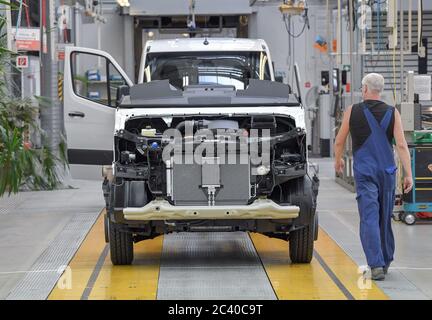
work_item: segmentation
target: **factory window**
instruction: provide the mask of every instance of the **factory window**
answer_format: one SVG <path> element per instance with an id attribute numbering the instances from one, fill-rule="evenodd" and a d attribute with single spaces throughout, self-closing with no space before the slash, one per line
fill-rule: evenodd
<path id="1" fill-rule="evenodd" d="M 71 59 L 71 64 L 74 90 L 75 94 L 82 97 L 107 106 L 115 107 L 116 92 L 118 87 L 122 85 L 126 85 L 126 81 L 115 67 L 105 57 L 94 54 L 78 52 L 73 52 Z"/>
<path id="2" fill-rule="evenodd" d="M 182 88 L 187 85 L 206 84 L 212 84 L 231 85 L 240 90 L 245 89 L 249 83 L 249 79 L 271 80 L 268 62 L 268 58 L 264 52 L 196 52 L 192 53 L 180 52 L 178 53 L 157 53 L 149 54 L 146 61 L 146 81 L 169 79 L 170 83 L 177 88 Z"/>

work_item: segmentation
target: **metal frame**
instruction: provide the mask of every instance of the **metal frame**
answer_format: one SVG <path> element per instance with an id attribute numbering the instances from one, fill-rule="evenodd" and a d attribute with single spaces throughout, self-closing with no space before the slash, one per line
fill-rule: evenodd
<path id="1" fill-rule="evenodd" d="M 220 219 L 224 220 L 229 219 L 294 219 L 299 216 L 300 210 L 299 206 L 289 205 L 286 206 L 280 205 L 269 199 L 258 199 L 249 205 L 200 206 L 177 206 L 171 205 L 167 200 L 154 200 L 140 208 L 134 208 L 130 207 L 122 209 L 126 220 L 138 220 L 142 221 L 159 220 L 174 220 L 179 219 L 184 220 L 207 219 Z"/>
<path id="2" fill-rule="evenodd" d="M 412 198 L 413 202 L 411 203 L 405 203 L 403 204 L 403 208 L 406 213 L 410 212 L 414 213 L 423 212 L 432 212 L 432 202 L 417 202 L 416 199 L 416 169 L 415 165 L 416 161 L 416 149 L 414 145 L 410 150 L 411 151 L 412 161 L 412 174 L 414 178 L 414 185 L 412 191 Z M 432 177 L 431 180 L 432 182 Z"/>

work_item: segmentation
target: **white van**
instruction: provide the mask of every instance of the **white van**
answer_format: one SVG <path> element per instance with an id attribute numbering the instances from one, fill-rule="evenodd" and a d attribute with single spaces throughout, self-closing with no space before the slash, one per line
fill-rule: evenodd
<path id="1" fill-rule="evenodd" d="M 100 166 L 111 164 L 113 159 L 112 138 L 115 126 L 117 88 L 122 85 L 133 86 L 134 82 L 130 79 L 111 55 L 106 52 L 94 49 L 79 47 L 67 47 L 66 52 L 64 76 L 64 117 L 67 136 L 69 160 L 73 176 L 79 178 L 100 178 Z M 216 83 L 226 85 L 233 85 L 238 89 L 244 89 L 249 78 L 274 81 L 274 71 L 269 49 L 264 40 L 258 39 L 212 38 L 190 38 L 186 39 L 158 40 L 148 40 L 142 53 L 137 84 L 154 80 L 170 79 L 170 83 L 178 88 L 193 84 Z"/>
<path id="2" fill-rule="evenodd" d="M 264 40 L 197 38 L 148 42 L 142 55 L 138 84 L 134 84 L 109 54 L 97 50 L 73 47 L 66 50 L 64 97 L 65 120 L 68 143 L 68 154 L 71 165 L 81 166 L 81 172 L 91 166 L 111 165 L 112 175 L 106 176 L 102 187 L 106 203 L 105 228 L 106 241 L 110 243 L 111 261 L 116 265 L 132 264 L 134 243 L 172 232 L 219 232 L 244 231 L 257 232 L 289 241 L 289 253 L 292 263 L 309 263 L 312 258 L 314 241 L 318 235 L 318 217 L 316 213 L 316 199 L 318 191 L 318 179 L 309 175 L 304 114 L 300 99 L 292 93 L 290 87 L 274 81 L 274 73 L 269 52 Z"/>

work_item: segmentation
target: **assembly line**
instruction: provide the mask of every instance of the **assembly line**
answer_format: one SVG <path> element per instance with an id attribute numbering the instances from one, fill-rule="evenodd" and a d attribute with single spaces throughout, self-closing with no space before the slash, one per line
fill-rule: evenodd
<path id="1" fill-rule="evenodd" d="M 270 313 L 270 306 L 285 308 L 284 300 L 432 300 L 432 292 L 432 132 L 432 2 L 420 0 L 167 0 L 163 1 L 141 0 L 44 0 L 40 1 L 0 0 L 0 257 L 0 300 L 164 300 L 151 305 L 163 317 L 188 316 L 198 318 L 233 315 L 258 316 Z"/>

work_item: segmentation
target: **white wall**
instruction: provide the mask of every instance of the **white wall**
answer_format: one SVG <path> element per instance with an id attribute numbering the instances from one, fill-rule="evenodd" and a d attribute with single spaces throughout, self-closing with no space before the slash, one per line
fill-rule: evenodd
<path id="1" fill-rule="evenodd" d="M 288 53 L 288 34 L 284 23 L 282 19 L 282 15 L 278 9 L 279 3 L 253 7 L 255 11 L 250 20 L 249 31 L 250 38 L 260 38 L 265 40 L 269 47 L 275 67 L 276 75 L 284 75 L 284 83 L 295 84 L 293 76 L 294 75 L 293 66 L 289 66 Z M 310 82 L 312 87 L 321 84 L 321 71 L 330 69 L 328 58 L 313 47 L 315 42 L 316 35 L 320 34 L 323 38 L 327 38 L 327 33 L 326 24 L 327 20 L 325 6 L 311 6 L 309 10 L 310 30 L 306 29 L 302 36 L 293 40 L 293 50 L 294 60 L 298 63 L 300 71 L 302 95 L 304 99 L 309 89 L 305 87 L 306 82 Z M 303 23 L 300 17 L 293 17 L 294 25 L 294 31 L 290 32 L 297 35 L 301 30 Z M 309 113 L 306 113 L 306 125 L 310 133 L 310 124 Z M 311 135 L 307 135 L 308 139 L 307 143 L 311 144 Z M 296 93 L 298 91 L 294 84 L 293 89 Z"/>
<path id="2" fill-rule="evenodd" d="M 115 60 L 119 63 L 132 80 L 134 77 L 134 69 L 133 24 L 133 18 L 129 16 L 121 16 L 116 12 L 114 7 L 104 10 L 103 15 L 106 19 L 106 23 L 97 22 L 95 23 L 84 23 L 88 21 L 79 14 L 77 24 L 77 46 L 92 48 L 105 51 L 112 55 Z"/>
<path id="3" fill-rule="evenodd" d="M 284 75 L 285 82 L 292 82 L 287 76 L 292 74 L 288 62 L 288 36 L 278 7 L 280 3 L 276 2 L 248 7 L 250 0 L 221 0 L 216 2 L 212 0 L 199 0 L 196 5 L 197 14 L 208 12 L 217 13 L 252 12 L 249 23 L 249 37 L 254 38 L 260 38 L 265 39 L 271 50 L 277 73 Z M 328 58 L 313 48 L 317 33 L 326 38 L 326 17 L 325 4 L 320 5 L 310 5 L 309 14 L 311 29 L 306 31 L 301 37 L 294 40 L 294 56 L 300 68 L 303 86 L 306 82 L 310 82 L 314 85 L 318 85 L 320 81 L 320 71 L 328 68 Z M 100 49 L 109 52 L 125 70 L 129 76 L 133 77 L 134 70 L 133 29 L 133 18 L 129 16 L 120 16 L 115 11 L 115 6 L 105 5 L 104 15 L 108 22 L 101 25 L 100 42 Z M 187 13 L 187 0 L 164 0 L 160 1 L 148 0 L 130 0 L 131 6 L 131 12 L 147 15 L 152 14 L 176 14 Z M 81 20 L 78 24 L 79 40 L 77 45 L 87 47 L 98 48 L 98 37 L 97 24 L 85 24 Z M 294 32 L 298 32 L 302 25 L 299 17 L 294 17 L 295 26 Z M 423 1 L 425 10 L 432 10 L 432 1 Z M 417 9 L 417 0 L 412 0 L 413 8 Z M 408 1 L 403 1 L 404 7 L 408 7 Z M 343 63 L 349 64 L 346 56 Z M 342 43 L 347 44 L 346 36 Z M 349 51 L 346 46 L 343 51 Z M 227 1 L 232 5 L 225 5 Z"/>
<path id="4" fill-rule="evenodd" d="M 255 7 L 255 11 L 250 20 L 249 36 L 252 38 L 260 38 L 266 41 L 270 49 L 275 66 L 275 69 L 278 74 L 284 75 L 284 82 L 291 83 L 292 69 L 289 64 L 288 57 L 288 34 L 282 19 L 282 15 L 278 9 L 278 3 L 273 5 L 259 6 Z M 325 68 L 326 58 L 319 55 L 317 50 L 313 48 L 316 34 L 326 37 L 325 21 L 325 14 L 322 7 L 311 7 L 309 11 L 310 26 L 310 30 L 306 29 L 302 36 L 293 40 L 293 55 L 300 68 L 303 88 L 306 81 L 310 82 L 314 85 L 320 83 L 320 74 L 321 68 Z M 294 30 L 292 33 L 298 34 L 302 27 L 303 23 L 300 17 L 293 17 L 294 25 Z"/>
<path id="5" fill-rule="evenodd" d="M 432 1 L 428 0 L 423 0 L 423 10 L 432 10 Z M 402 6 L 404 10 L 408 10 L 409 5 L 409 1 L 408 0 L 404 0 L 402 1 L 403 5 L 404 6 Z M 411 0 L 412 2 L 412 6 L 413 10 L 417 10 L 419 6 L 418 5 L 418 1 L 416 0 Z M 399 0 L 398 2 L 398 8 L 399 6 Z"/>
<path id="6" fill-rule="evenodd" d="M 130 4 L 129 10 L 131 15 L 146 15 L 155 16 L 162 15 L 166 16 L 173 15 L 185 15 L 189 14 L 189 0 L 161 0 L 157 1 L 153 0 L 129 0 Z M 227 15 L 244 14 L 248 14 L 252 11 L 249 5 L 249 0 L 197 0 L 195 6 L 195 12 L 197 15 L 208 14 L 223 14 Z"/>
<path id="7" fill-rule="evenodd" d="M 105 24 L 100 24 L 100 41 L 98 41 L 98 23 L 83 23 L 83 19 L 80 18 L 78 22 L 78 46 L 88 47 L 106 51 L 111 54 L 124 69 L 129 76 L 133 78 L 134 67 L 133 32 L 133 18 L 129 16 L 120 16 L 113 7 L 104 9 L 104 16 L 107 21 Z M 249 36 L 252 38 L 261 38 L 267 41 L 270 48 L 277 72 L 282 73 L 286 83 L 288 80 L 288 74 L 292 75 L 291 71 L 288 67 L 288 36 L 284 24 L 282 20 L 282 16 L 278 9 L 278 2 L 272 5 L 262 6 L 254 6 L 255 13 L 251 15 L 250 20 Z M 300 67 L 303 85 L 309 80 L 313 85 L 319 83 L 319 67 L 327 58 L 316 55 L 316 51 L 313 47 L 315 35 L 322 27 L 318 26 L 321 23 L 318 16 L 321 12 L 317 7 L 311 7 L 310 12 L 310 17 L 311 29 L 305 31 L 304 35 L 294 41 L 294 55 Z M 296 34 L 302 26 L 299 18 L 294 17 Z M 322 36 L 326 36 L 325 31 Z M 133 6 L 133 0 L 130 5 Z"/>

